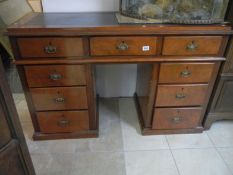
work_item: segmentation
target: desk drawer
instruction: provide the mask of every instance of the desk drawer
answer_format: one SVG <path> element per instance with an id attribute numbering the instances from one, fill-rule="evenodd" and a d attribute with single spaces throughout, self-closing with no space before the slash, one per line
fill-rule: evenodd
<path id="1" fill-rule="evenodd" d="M 31 57 L 38 57 L 36 58 L 43 57 L 69 57 L 82 56 L 84 55 L 83 40 L 80 38 L 68 38 L 56 37 L 53 37 L 49 38 L 20 38 L 17 40 L 21 56 L 26 58 Z"/>
<path id="2" fill-rule="evenodd" d="M 219 53 L 223 37 L 219 36 L 187 36 L 181 37 L 183 36 L 179 36 L 177 37 L 165 37 L 164 42 L 163 51 L 163 55 L 173 55 L 175 56 L 180 55 L 178 56 L 187 55 L 218 55 L 218 53 Z"/>
<path id="3" fill-rule="evenodd" d="M 48 66 L 25 66 L 25 72 L 27 80 L 29 87 L 40 87 L 61 86 L 71 86 L 82 85 L 86 85 L 86 77 L 85 72 L 86 74 L 85 66 L 83 65 L 50 65 Z"/>
<path id="4" fill-rule="evenodd" d="M 156 99 L 156 103 L 155 103 L 157 107 L 162 106 L 166 107 L 167 106 L 199 106 L 203 105 L 207 93 L 208 87 L 208 85 L 206 84 L 199 84 L 197 85 L 159 85 Z"/>
<path id="5" fill-rule="evenodd" d="M 197 127 L 201 118 L 202 112 L 202 108 L 156 108 L 154 111 L 154 116 L 153 120 L 152 129 L 189 129 Z"/>
<path id="6" fill-rule="evenodd" d="M 36 88 L 30 89 L 30 90 L 35 107 L 37 111 L 56 110 L 68 110 L 87 109 L 88 107 L 87 102 L 87 98 L 86 87 L 61 87 L 59 88 Z"/>
<path id="7" fill-rule="evenodd" d="M 212 73 L 214 69 L 215 64 L 213 63 L 162 63 L 160 67 L 159 82 L 160 83 L 208 83 L 211 79 Z"/>
<path id="8" fill-rule="evenodd" d="M 55 112 L 57 111 L 53 112 L 38 112 L 37 115 L 38 122 L 40 127 L 40 131 L 43 133 L 52 133 L 69 132 L 73 132 L 83 130 L 88 130 L 89 128 L 89 122 L 88 111 L 63 111 Z"/>
<path id="9" fill-rule="evenodd" d="M 91 55 L 95 56 L 99 56 L 103 55 L 107 56 L 112 55 L 156 55 L 157 53 L 157 37 L 93 37 L 95 38 L 91 38 L 90 43 L 91 51 Z"/>

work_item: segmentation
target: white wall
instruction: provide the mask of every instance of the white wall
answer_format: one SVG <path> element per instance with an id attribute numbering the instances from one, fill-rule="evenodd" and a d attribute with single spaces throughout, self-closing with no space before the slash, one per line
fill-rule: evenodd
<path id="1" fill-rule="evenodd" d="M 136 86 L 136 79 L 137 65 L 127 65 L 97 65 L 96 68 L 97 93 L 102 97 L 120 97 L 133 96 Z M 119 11 L 119 0 L 42 0 L 43 4 L 44 12 L 69 12 L 102 11 Z"/>

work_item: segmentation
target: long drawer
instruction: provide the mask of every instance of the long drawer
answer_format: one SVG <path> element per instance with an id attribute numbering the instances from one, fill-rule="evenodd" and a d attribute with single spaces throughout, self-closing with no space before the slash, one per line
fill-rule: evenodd
<path id="1" fill-rule="evenodd" d="M 25 72 L 27 80 L 29 87 L 41 87 L 60 86 L 69 86 L 86 85 L 86 74 L 85 66 L 83 65 L 45 65 L 41 66 L 37 65 L 38 66 L 25 66 Z"/>
<path id="2" fill-rule="evenodd" d="M 71 132 L 88 130 L 89 128 L 89 124 L 88 111 L 84 110 L 86 111 L 62 111 L 56 112 L 58 111 L 48 112 L 38 112 L 37 115 L 37 119 L 40 127 L 40 131 L 43 133 L 52 133 Z"/>
<path id="3" fill-rule="evenodd" d="M 206 84 L 194 84 L 192 85 L 158 85 L 158 89 L 157 94 L 155 105 L 158 107 L 177 106 L 199 106 L 203 105 L 207 93 L 208 87 L 208 85 Z"/>
<path id="4" fill-rule="evenodd" d="M 159 83 L 208 83 L 211 79 L 215 64 L 216 63 L 162 63 L 160 67 L 159 79 Z"/>
<path id="5" fill-rule="evenodd" d="M 35 107 L 37 111 L 58 110 L 69 110 L 86 109 L 88 108 L 87 97 L 86 87 L 57 87 L 55 88 L 34 88 L 30 89 L 31 94 L 34 104 Z"/>
<path id="6" fill-rule="evenodd" d="M 46 58 L 51 57 L 68 57 L 83 56 L 84 54 L 84 49 L 83 40 L 82 38 L 72 37 L 47 37 L 43 38 L 40 37 L 36 38 L 21 38 L 17 39 L 18 44 L 21 57 L 27 58 L 42 57 Z"/>
<path id="7" fill-rule="evenodd" d="M 152 129 L 186 129 L 193 128 L 197 127 L 200 121 L 202 112 L 202 108 L 155 108 L 154 113 L 154 118 L 153 120 Z"/>
<path id="8" fill-rule="evenodd" d="M 221 36 L 172 36 L 170 37 L 165 37 L 164 42 L 162 54 L 165 55 L 177 56 L 188 55 L 192 56 L 195 55 L 218 55 L 221 47 L 223 37 Z"/>
<path id="9" fill-rule="evenodd" d="M 99 56 L 124 55 L 156 55 L 157 53 L 157 37 L 148 37 L 142 36 L 144 37 L 92 37 L 90 41 L 91 55 L 95 56 Z"/>

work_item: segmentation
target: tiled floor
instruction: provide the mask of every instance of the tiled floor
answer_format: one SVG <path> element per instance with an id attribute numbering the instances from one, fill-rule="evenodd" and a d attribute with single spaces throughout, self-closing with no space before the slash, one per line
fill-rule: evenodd
<path id="1" fill-rule="evenodd" d="M 38 175 L 233 175 L 233 122 L 230 121 L 216 122 L 209 131 L 199 134 L 147 136 L 141 136 L 134 102 L 132 98 L 110 99 L 101 99 L 100 104 L 100 137 L 95 139 L 79 139 L 67 140 L 45 141 L 32 141 L 31 138 L 33 130 L 25 100 L 23 94 L 14 94 L 15 100 L 28 145 L 37 174 Z"/>

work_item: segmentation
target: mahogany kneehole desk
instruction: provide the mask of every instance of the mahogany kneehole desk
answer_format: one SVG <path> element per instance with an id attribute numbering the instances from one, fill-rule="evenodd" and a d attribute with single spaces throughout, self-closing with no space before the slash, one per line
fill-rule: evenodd
<path id="1" fill-rule="evenodd" d="M 231 27 L 224 25 L 155 25 L 121 25 L 117 23 L 114 13 L 57 13 L 53 14 L 39 13 L 31 13 L 9 27 L 8 31 L 15 57 L 18 71 L 23 85 L 24 91 L 35 131 L 33 138 L 37 140 L 52 139 L 98 137 L 98 112 L 95 85 L 95 64 L 106 63 L 127 63 L 138 64 L 137 77 L 137 86 L 135 94 L 135 99 L 143 135 L 181 133 L 197 133 L 203 131 L 203 122 L 207 108 L 221 64 L 225 60 L 224 54 L 229 37 L 232 33 Z"/>

